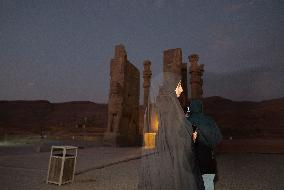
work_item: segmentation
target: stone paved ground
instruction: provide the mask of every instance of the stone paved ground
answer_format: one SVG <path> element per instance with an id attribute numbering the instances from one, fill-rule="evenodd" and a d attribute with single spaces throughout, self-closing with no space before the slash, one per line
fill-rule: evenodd
<path id="1" fill-rule="evenodd" d="M 109 148 L 93 147 L 95 148 L 80 149 L 77 167 L 77 173 L 74 183 L 61 186 L 61 187 L 54 185 L 45 183 L 49 154 L 48 152 L 42 153 L 37 153 L 30 151 L 20 152 L 21 156 L 15 153 L 15 148 L 9 153 L 6 148 L 5 153 L 0 154 L 0 190 L 36 190 L 40 189 L 45 190 L 49 189 L 52 190 L 60 189 L 65 190 L 76 190 L 74 189 L 86 190 L 90 189 L 95 190 L 128 190 L 136 189 L 138 174 L 139 159 L 135 159 L 130 161 L 117 164 L 101 169 L 94 169 L 94 167 L 123 160 L 137 156 L 140 150 L 136 148 Z M 231 154 L 222 153 L 217 156 L 220 180 L 216 186 L 217 190 L 259 190 L 263 189 L 268 190 L 284 190 L 284 154 L 275 154 L 229 153 Z"/>

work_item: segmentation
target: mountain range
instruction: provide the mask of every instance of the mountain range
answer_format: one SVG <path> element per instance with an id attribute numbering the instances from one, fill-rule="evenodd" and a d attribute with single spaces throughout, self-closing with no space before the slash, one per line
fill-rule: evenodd
<path id="1" fill-rule="evenodd" d="M 16 101 L 0 101 L 0 134 L 13 135 L 31 135 L 44 133 L 45 134 L 54 136 L 87 135 L 89 136 L 101 134 L 105 131 L 107 124 L 107 104 L 99 104 L 87 101 L 79 101 L 60 103 L 52 103 L 46 100 L 30 101 L 25 101 L 20 100 Z M 220 97 L 215 96 L 203 98 L 204 110 L 206 114 L 212 116 L 215 120 L 225 138 L 257 138 L 261 137 L 270 138 L 284 138 L 284 98 L 270 100 L 257 102 L 245 101 L 234 101 Z M 141 105 L 140 114 L 140 122 L 143 117 L 143 111 Z"/>

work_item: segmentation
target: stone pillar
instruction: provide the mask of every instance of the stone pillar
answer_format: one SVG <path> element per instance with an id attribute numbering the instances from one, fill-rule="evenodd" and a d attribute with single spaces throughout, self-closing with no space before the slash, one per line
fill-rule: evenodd
<path id="1" fill-rule="evenodd" d="M 203 95 L 203 91 L 202 87 L 203 83 L 202 77 L 204 70 L 204 65 L 202 64 L 198 64 L 199 56 L 196 54 L 192 54 L 187 58 L 189 58 L 190 68 L 189 72 L 191 76 L 190 80 L 191 88 L 191 99 L 201 99 Z"/>
<path id="2" fill-rule="evenodd" d="M 180 76 L 181 76 L 182 60 L 182 50 L 179 48 L 175 48 L 177 49 L 169 49 L 164 51 L 163 62 L 163 72 L 171 72 L 175 73 Z"/>
<path id="3" fill-rule="evenodd" d="M 113 59 L 111 59 L 110 70 L 110 86 L 108 108 L 108 124 L 106 132 L 104 136 L 104 144 L 108 145 L 129 146 L 134 145 L 141 144 L 141 135 L 139 129 L 139 100 L 140 78 L 140 74 L 138 69 L 132 64 L 127 60 L 127 54 L 123 45 L 117 45 L 115 48 L 115 54 Z"/>
<path id="4" fill-rule="evenodd" d="M 117 133 L 119 129 L 119 125 L 122 113 L 123 97 L 123 93 L 125 90 L 125 82 L 124 80 L 126 72 L 127 57 L 126 52 L 123 45 L 118 45 L 116 46 L 115 47 L 115 54 L 113 59 L 111 59 L 110 70 L 110 88 L 109 92 L 108 113 L 108 123 L 107 132 L 115 134 Z"/>
<path id="5" fill-rule="evenodd" d="M 144 110 L 147 107 L 149 95 L 151 83 L 151 77 L 152 73 L 150 68 L 151 66 L 151 62 L 149 60 L 145 60 L 143 63 L 144 67 L 143 76 L 144 80 L 143 84 L 144 92 Z"/>
<path id="6" fill-rule="evenodd" d="M 172 49 L 166 50 L 164 51 L 163 64 L 164 62 L 163 68 L 163 72 L 170 72 L 175 73 L 177 77 L 181 80 L 181 85 L 183 89 L 183 91 L 178 99 L 179 99 L 182 108 L 184 108 L 187 106 L 188 100 L 187 102 L 188 96 L 188 92 L 187 87 L 188 89 L 187 80 L 187 65 L 186 63 L 182 63 L 182 50 L 179 48 L 175 48 L 177 49 Z"/>
<path id="7" fill-rule="evenodd" d="M 189 87 L 188 83 L 187 74 L 188 76 L 187 69 L 187 63 L 182 63 L 181 74 L 181 83 L 183 90 L 183 91 L 179 98 L 180 103 L 183 109 L 184 108 L 188 105 L 188 85 Z"/>

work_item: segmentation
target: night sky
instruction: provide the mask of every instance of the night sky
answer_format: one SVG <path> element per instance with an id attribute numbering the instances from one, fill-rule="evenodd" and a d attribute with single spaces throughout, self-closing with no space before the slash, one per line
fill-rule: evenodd
<path id="1" fill-rule="evenodd" d="M 47 1 L 37 0 L 0 0 L 0 100 L 33 100 L 42 99 L 54 102 L 62 102 L 80 100 L 87 100 L 97 102 L 107 102 L 109 85 L 109 70 L 110 60 L 114 54 L 114 46 L 121 43 L 125 45 L 130 62 L 137 66 L 142 74 L 144 59 L 152 60 L 152 67 L 153 77 L 162 71 L 162 56 L 163 50 L 173 48 L 183 48 L 183 61 L 187 62 L 187 56 L 192 53 L 198 53 L 200 57 L 200 63 L 205 64 L 204 83 L 204 96 L 220 96 L 234 100 L 248 100 L 257 101 L 275 98 L 284 97 L 284 1 L 278 0 L 178 0 L 94 0 L 87 1 L 71 0 L 51 0 Z"/>

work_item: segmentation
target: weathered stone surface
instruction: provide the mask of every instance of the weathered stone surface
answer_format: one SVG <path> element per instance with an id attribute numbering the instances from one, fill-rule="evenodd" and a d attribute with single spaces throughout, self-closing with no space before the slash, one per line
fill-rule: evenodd
<path id="1" fill-rule="evenodd" d="M 189 87 L 188 83 L 189 79 L 188 81 L 187 63 L 183 63 L 181 69 L 181 83 L 183 90 L 183 91 L 180 96 L 179 99 L 181 105 L 184 109 L 188 104 L 188 85 Z"/>
<path id="2" fill-rule="evenodd" d="M 204 65 L 198 63 L 199 57 L 197 54 L 192 54 L 187 58 L 189 58 L 190 68 L 189 72 L 191 75 L 190 81 L 191 87 L 191 98 L 194 99 L 201 99 L 203 94 L 203 90 L 202 88 L 203 82 L 202 77 L 204 70 Z"/>
<path id="3" fill-rule="evenodd" d="M 110 73 L 110 87 L 108 109 L 108 122 L 107 131 L 104 137 L 104 143 L 111 145 L 126 146 L 137 145 L 141 143 L 141 132 L 139 129 L 139 104 L 140 82 L 140 74 L 138 69 L 132 64 L 127 60 L 127 54 L 123 45 L 117 45 L 115 48 L 115 57 L 111 60 Z"/>
<path id="4" fill-rule="evenodd" d="M 177 49 L 169 49 L 164 51 L 163 62 L 163 72 L 171 72 L 175 73 L 179 75 L 181 75 L 182 59 L 182 50 L 179 48 L 175 48 Z"/>
<path id="5" fill-rule="evenodd" d="M 151 68 L 151 62 L 149 60 L 145 60 L 143 63 L 144 67 L 143 76 L 144 80 L 143 84 L 144 92 L 144 109 L 147 106 L 149 95 L 151 83 L 151 78 L 152 74 L 151 70 L 150 66 Z"/>
<path id="6" fill-rule="evenodd" d="M 179 48 L 175 48 L 177 49 L 169 49 L 164 51 L 163 64 L 163 72 L 171 72 L 177 74 L 177 78 L 178 76 L 181 80 L 181 84 L 183 89 L 183 91 L 180 96 L 179 99 L 181 106 L 184 107 L 187 105 L 188 96 L 187 83 L 188 83 L 187 76 L 187 65 L 186 63 L 182 63 L 182 50 Z"/>

